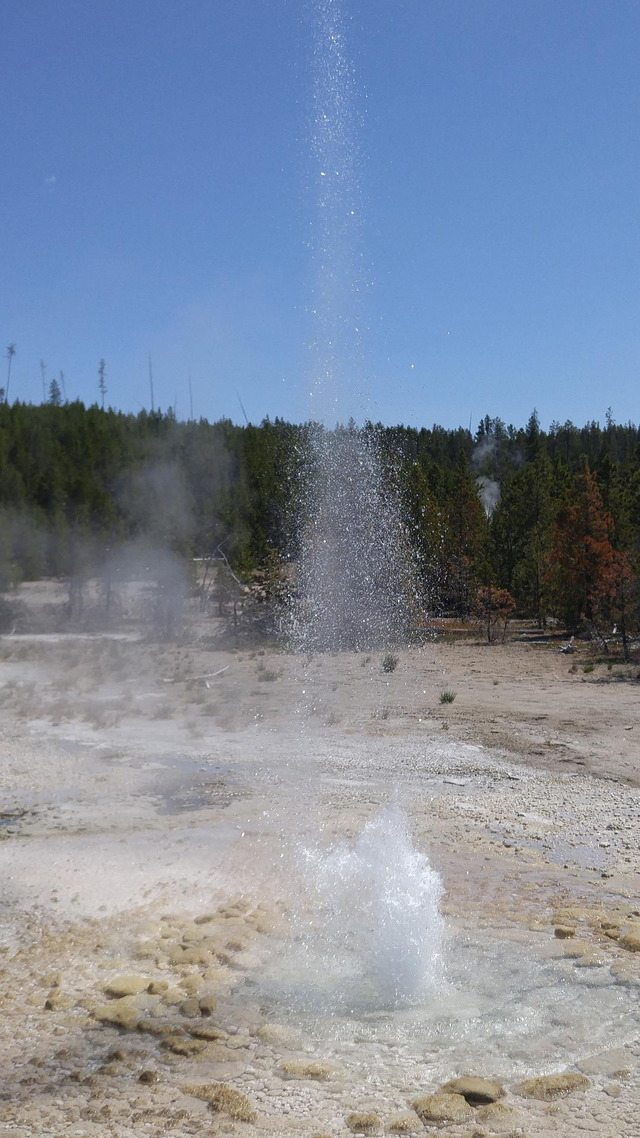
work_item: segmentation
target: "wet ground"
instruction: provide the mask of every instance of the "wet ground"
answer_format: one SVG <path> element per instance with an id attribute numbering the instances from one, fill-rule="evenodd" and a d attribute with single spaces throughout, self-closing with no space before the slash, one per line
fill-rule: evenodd
<path id="1" fill-rule="evenodd" d="M 637 1137 L 640 954 L 630 947 L 640 924 L 638 826 L 640 799 L 635 782 L 629 686 L 589 685 L 528 645 L 482 655 L 476 682 L 470 646 L 402 654 L 395 673 L 384 674 L 379 659 L 344 655 L 301 660 L 274 653 L 212 653 L 192 647 L 154 647 L 135 641 L 10 640 L 0 642 L 2 748 L 5 777 L 0 813 L 0 854 L 5 885 L 0 913 L 3 983 L 1 1127 L 25 1135 L 206 1133 L 349 1134 L 352 1113 L 376 1115 L 372 1127 L 406 1126 L 391 1133 L 425 1133 L 410 1104 L 456 1074 L 496 1077 L 506 1090 L 502 1118 L 473 1115 L 443 1123 L 445 1133 L 612 1134 Z M 316 905 L 304 853 L 348 845 L 390 800 L 405 810 L 415 849 L 441 874 L 446 937 L 441 988 L 399 1010 L 388 1007 L 368 978 L 368 1003 L 308 1010 L 298 915 L 303 907 L 320 933 L 324 914 Z M 566 1070 L 585 1073 L 589 1085 L 545 1102 L 517 1092 L 522 1077 Z M 251 1122 L 214 1106 L 192 1089 L 219 1082 L 248 1097 L 256 1116 Z M 572 748 L 570 764 L 527 752 L 533 729 Z M 118 999 L 104 990 L 118 974 L 144 979 L 144 990 L 126 995 L 118 1025 Z M 492 717 L 502 733 L 511 699 L 513 749 L 483 747 Z M 319 937 L 313 969 L 330 990 L 336 952 Z M 616 710 L 615 742 L 607 744 L 606 723 Z M 452 705 L 439 703 L 444 687 L 457 691 Z M 197 1001 L 213 997 L 217 1006 L 205 1015 Z M 629 741 L 616 769 L 612 751 Z"/>

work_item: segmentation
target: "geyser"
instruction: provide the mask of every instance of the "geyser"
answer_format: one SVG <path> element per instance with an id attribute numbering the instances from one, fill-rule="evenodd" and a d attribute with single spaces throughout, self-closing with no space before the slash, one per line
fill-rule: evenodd
<path id="1" fill-rule="evenodd" d="M 387 647 L 402 641 L 420 619 L 421 604 L 409 541 L 403 521 L 400 496 L 390 476 L 383 477 L 375 436 L 355 428 L 328 432 L 318 427 L 313 434 L 305 506 L 307 518 L 303 531 L 298 568 L 298 604 L 296 610 L 295 641 L 304 650 L 362 650 Z"/>
<path id="2" fill-rule="evenodd" d="M 294 643 L 306 650 L 370 649 L 390 646 L 403 638 L 415 621 L 420 594 L 403 517 L 401 495 L 393 475 L 393 462 L 380 454 L 375 428 L 335 424 L 344 413 L 344 399 L 353 401 L 362 415 L 366 413 L 365 295 L 368 288 L 362 244 L 362 200 L 357 131 L 358 112 L 353 69 L 346 50 L 345 17 L 340 0 L 318 0 L 314 7 L 313 98 L 310 128 L 311 181 L 315 198 L 309 239 L 314 274 L 309 307 L 311 319 L 311 394 L 313 420 L 301 491 L 303 520 L 298 561 L 297 603 L 294 607 Z"/>
<path id="3" fill-rule="evenodd" d="M 325 848 L 317 847 L 300 850 L 303 876 L 292 922 L 293 932 L 286 950 L 271 967 L 266 988 L 293 1010 L 312 1010 L 321 1013 L 361 1014 L 413 1006 L 433 996 L 442 987 L 444 926 L 439 908 L 442 886 L 439 876 L 413 844 L 406 815 L 398 806 L 386 807 L 366 824 L 357 840 Z"/>

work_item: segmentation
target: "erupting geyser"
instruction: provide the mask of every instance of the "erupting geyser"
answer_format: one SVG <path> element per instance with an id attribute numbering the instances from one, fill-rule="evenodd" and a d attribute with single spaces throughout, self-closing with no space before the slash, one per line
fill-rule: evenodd
<path id="1" fill-rule="evenodd" d="M 356 842 L 344 842 L 328 849 L 315 848 L 302 850 L 304 873 L 301 897 L 293 921 L 293 936 L 289 947 L 274 966 L 268 987 L 275 987 L 279 998 L 293 1008 L 329 1013 L 357 1014 L 413 1006 L 434 995 L 442 987 L 444 924 L 438 908 L 443 885 L 428 861 L 413 845 L 406 816 L 397 806 L 387 807 L 366 823 Z"/>
<path id="2" fill-rule="evenodd" d="M 311 299 L 312 414 L 316 422 L 311 432 L 302 494 L 304 519 L 298 562 L 298 602 L 294 617 L 294 640 L 305 650 L 365 649 L 389 646 L 401 639 L 414 623 L 418 588 L 402 515 L 401 496 L 386 463 L 382 461 L 373 427 L 334 426 L 343 414 L 347 395 L 366 413 L 366 368 L 363 334 L 366 285 L 363 254 L 360 167 L 355 126 L 358 118 L 353 70 L 345 49 L 345 21 L 340 0 L 319 0 L 314 10 L 313 107 L 310 130 L 313 187 L 315 194 L 310 243 L 314 272 Z"/>

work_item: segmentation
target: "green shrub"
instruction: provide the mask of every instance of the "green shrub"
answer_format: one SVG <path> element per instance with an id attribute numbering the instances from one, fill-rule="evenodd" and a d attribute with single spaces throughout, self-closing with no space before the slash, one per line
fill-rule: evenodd
<path id="1" fill-rule="evenodd" d="M 451 690 L 443 690 L 440 694 L 439 700 L 441 704 L 450 704 L 454 702 L 457 693 Z"/>

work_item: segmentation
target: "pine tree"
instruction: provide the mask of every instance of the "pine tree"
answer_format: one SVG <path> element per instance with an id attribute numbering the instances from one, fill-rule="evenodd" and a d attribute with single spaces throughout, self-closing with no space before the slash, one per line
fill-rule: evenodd
<path id="1" fill-rule="evenodd" d="M 16 347 L 15 343 L 11 343 L 7 346 L 6 353 L 6 357 L 8 362 L 7 367 L 7 380 L 4 395 L 4 401 L 8 404 L 9 398 L 9 392 L 12 363 L 13 358 L 16 352 Z"/>
<path id="2" fill-rule="evenodd" d="M 554 527 L 548 576 L 557 614 L 569 628 L 576 628 L 581 620 L 596 626 L 612 621 L 619 606 L 616 599 L 631 577 L 631 570 L 626 555 L 615 550 L 612 543 L 614 525 L 612 516 L 604 507 L 597 480 L 585 458 L 582 473 L 576 477 L 572 488 L 563 501 Z"/>
<path id="3" fill-rule="evenodd" d="M 60 386 L 55 378 L 50 381 L 49 388 L 49 392 L 48 401 L 50 405 L 57 406 L 61 406 L 62 402 L 62 396 Z"/>
<path id="4" fill-rule="evenodd" d="M 105 397 L 107 390 L 105 375 L 106 375 L 106 368 L 105 359 L 100 359 L 98 367 L 99 385 L 99 389 L 101 396 L 101 401 L 102 409 L 104 410 Z"/>

